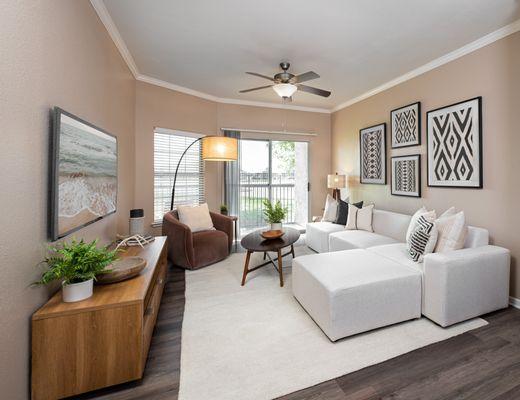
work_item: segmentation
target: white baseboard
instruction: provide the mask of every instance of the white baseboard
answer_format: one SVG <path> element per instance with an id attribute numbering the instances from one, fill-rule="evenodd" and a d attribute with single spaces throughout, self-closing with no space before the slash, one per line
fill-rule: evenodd
<path id="1" fill-rule="evenodd" d="M 509 303 L 514 307 L 520 309 L 520 299 L 510 296 L 509 299 Z"/>

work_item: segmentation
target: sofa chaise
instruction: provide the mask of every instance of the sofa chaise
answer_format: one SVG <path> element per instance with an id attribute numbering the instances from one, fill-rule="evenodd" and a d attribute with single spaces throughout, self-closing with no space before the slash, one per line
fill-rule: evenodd
<path id="1" fill-rule="evenodd" d="M 365 331 L 424 316 L 444 327 L 508 306 L 510 257 L 509 250 L 489 244 L 488 230 L 470 226 L 463 249 L 450 252 L 426 254 L 422 263 L 413 262 L 407 254 L 405 239 L 411 216 L 380 210 L 374 210 L 372 224 L 374 232 L 355 230 L 345 230 L 343 226 L 327 222 L 307 223 L 306 241 L 309 247 L 320 253 L 295 258 L 293 262 L 293 293 L 295 297 L 332 341 Z"/>

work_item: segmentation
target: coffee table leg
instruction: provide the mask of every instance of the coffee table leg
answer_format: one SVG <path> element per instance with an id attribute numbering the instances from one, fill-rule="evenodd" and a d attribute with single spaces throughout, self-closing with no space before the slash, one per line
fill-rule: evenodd
<path id="1" fill-rule="evenodd" d="M 294 247 L 295 246 L 291 245 L 291 252 L 293 259 L 295 256 Z"/>
<path id="2" fill-rule="evenodd" d="M 278 266 L 280 282 L 280 287 L 283 287 L 284 285 L 283 281 L 282 264 L 282 256 L 281 249 L 278 249 L 277 253 L 278 257 Z"/>
<path id="3" fill-rule="evenodd" d="M 242 281 L 241 286 L 244 286 L 245 284 L 246 277 L 248 272 L 248 267 L 252 251 L 250 251 L 248 250 L 247 252 L 244 269 Z"/>
<path id="4" fill-rule="evenodd" d="M 267 254 L 268 253 L 264 252 L 263 258 L 264 262 L 266 260 L 266 256 Z"/>

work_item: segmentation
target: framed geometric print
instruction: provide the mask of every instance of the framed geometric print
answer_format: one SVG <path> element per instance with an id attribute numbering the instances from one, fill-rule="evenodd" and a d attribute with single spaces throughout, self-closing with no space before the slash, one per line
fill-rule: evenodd
<path id="1" fill-rule="evenodd" d="M 391 148 L 397 148 L 421 145 L 421 117 L 420 102 L 417 102 L 391 111 Z"/>
<path id="2" fill-rule="evenodd" d="M 386 123 L 366 128 L 360 130 L 360 183 L 365 184 L 386 184 Z"/>
<path id="3" fill-rule="evenodd" d="M 475 98 L 427 112 L 427 140 L 428 154 L 427 170 L 428 186 L 435 187 L 468 188 L 482 188 L 482 97 Z"/>
<path id="4" fill-rule="evenodd" d="M 398 196 L 421 197 L 421 158 L 419 154 L 414 155 L 391 157 L 391 169 L 392 173 L 391 184 L 391 194 Z"/>

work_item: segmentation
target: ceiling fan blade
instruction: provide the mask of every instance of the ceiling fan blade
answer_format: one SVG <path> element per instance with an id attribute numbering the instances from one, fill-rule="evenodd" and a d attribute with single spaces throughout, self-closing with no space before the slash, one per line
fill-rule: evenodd
<path id="1" fill-rule="evenodd" d="M 258 73 L 252 72 L 245 72 L 248 74 L 259 77 L 266 79 L 267 79 L 274 82 L 274 79 L 271 77 L 266 76 Z"/>
<path id="2" fill-rule="evenodd" d="M 312 87 L 306 85 L 302 85 L 298 84 L 297 86 L 299 91 L 300 90 L 309 93 L 317 95 L 324 97 L 329 97 L 331 93 L 332 92 L 328 91 Z"/>
<path id="3" fill-rule="evenodd" d="M 320 76 L 316 73 L 312 71 L 310 71 L 296 76 L 293 78 L 296 83 L 299 83 L 319 78 Z"/>
<path id="4" fill-rule="evenodd" d="M 263 86 L 249 89 L 244 90 L 240 90 L 240 93 L 245 93 L 258 90 L 268 88 L 273 86 L 271 85 L 265 85 L 267 86 Z"/>

